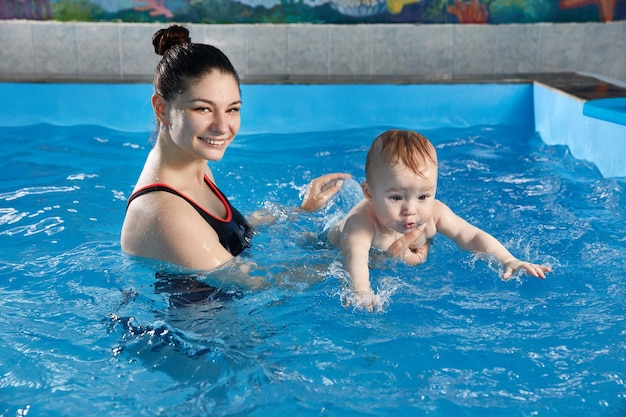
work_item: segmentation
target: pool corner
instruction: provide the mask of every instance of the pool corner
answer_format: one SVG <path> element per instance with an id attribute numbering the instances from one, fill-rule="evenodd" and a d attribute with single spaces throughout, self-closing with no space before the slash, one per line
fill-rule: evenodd
<path id="1" fill-rule="evenodd" d="M 567 145 L 575 158 L 589 161 L 594 163 L 604 177 L 626 177 L 626 109 L 623 105 L 626 95 L 626 89 L 616 88 L 614 93 L 606 94 L 610 97 L 593 98 L 598 95 L 597 91 L 578 94 L 537 81 L 533 82 L 533 102 L 536 130 L 547 145 Z M 596 106 L 598 102 L 607 104 L 607 100 L 611 100 L 610 105 L 604 108 Z M 614 106 L 613 100 L 618 100 L 621 106 Z M 603 88 L 604 94 L 607 89 Z"/>

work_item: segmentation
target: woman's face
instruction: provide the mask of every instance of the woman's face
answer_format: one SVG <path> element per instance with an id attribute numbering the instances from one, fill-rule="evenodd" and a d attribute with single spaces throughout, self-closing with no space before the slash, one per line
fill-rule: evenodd
<path id="1" fill-rule="evenodd" d="M 240 127 L 240 116 L 241 100 L 239 86 L 233 75 L 214 70 L 192 84 L 173 101 L 165 104 L 166 124 L 173 142 L 184 150 L 199 158 L 212 161 L 220 160 L 238 132 Z"/>

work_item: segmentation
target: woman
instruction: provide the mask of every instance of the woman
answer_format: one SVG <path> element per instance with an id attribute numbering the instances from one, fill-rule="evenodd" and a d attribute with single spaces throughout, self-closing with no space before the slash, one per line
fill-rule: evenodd
<path id="1" fill-rule="evenodd" d="M 239 131 L 241 102 L 239 77 L 228 58 L 218 49 L 209 45 L 191 43 L 187 29 L 176 25 L 159 31 L 152 37 L 156 53 L 163 56 L 155 71 L 152 104 L 159 128 L 155 146 L 150 152 L 129 201 L 121 235 L 121 248 L 129 254 L 169 262 L 191 270 L 210 271 L 223 265 L 249 246 L 252 230 L 245 218 L 232 206 L 216 186 L 208 161 L 219 161 Z M 329 174 L 312 181 L 301 206 L 302 210 L 317 211 L 339 189 L 346 174 Z"/>

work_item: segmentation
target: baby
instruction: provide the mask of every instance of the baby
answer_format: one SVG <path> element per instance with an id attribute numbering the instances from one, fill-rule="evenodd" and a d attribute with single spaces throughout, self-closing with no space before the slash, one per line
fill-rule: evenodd
<path id="1" fill-rule="evenodd" d="M 361 185 L 365 198 L 353 207 L 346 217 L 331 228 L 328 234 L 328 241 L 340 248 L 344 258 L 344 265 L 351 278 L 357 305 L 371 310 L 376 303 L 376 297 L 371 289 L 369 275 L 369 253 L 371 248 L 386 250 L 391 256 L 403 259 L 408 265 L 417 265 L 425 261 L 429 251 L 430 242 L 438 232 L 455 242 L 461 249 L 495 256 L 504 266 L 503 279 L 509 279 L 517 270 L 523 270 L 536 277 L 545 279 L 545 273 L 552 270 L 548 267 L 518 260 L 495 238 L 456 215 L 449 207 L 435 198 L 438 174 L 438 166 L 435 148 L 425 137 L 416 132 L 404 130 L 388 130 L 374 140 L 367 155 L 365 168 L 366 180 Z"/>

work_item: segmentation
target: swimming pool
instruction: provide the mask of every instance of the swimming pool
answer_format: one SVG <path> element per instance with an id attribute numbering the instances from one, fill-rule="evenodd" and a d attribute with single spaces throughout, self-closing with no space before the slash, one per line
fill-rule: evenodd
<path id="1" fill-rule="evenodd" d="M 626 255 L 625 178 L 602 176 L 599 166 L 573 157 L 568 146 L 547 143 L 536 133 L 544 119 L 534 113 L 537 92 L 529 85 L 381 86 L 243 86 L 243 131 L 214 171 L 218 184 L 244 214 L 265 206 L 280 216 L 276 224 L 260 229 L 247 256 L 260 266 L 253 272 L 271 284 L 266 288 L 204 303 L 183 303 L 156 276 L 152 267 L 123 255 L 118 242 L 125 202 L 146 156 L 152 120 L 149 105 L 150 85 L 0 85 L 4 97 L 16 97 L 0 111 L 1 162 L 0 207 L 0 335 L 0 415 L 61 415 L 265 416 L 285 414 L 303 416 L 452 416 L 506 416 L 621 415 L 626 413 L 625 273 Z M 495 266 L 459 250 L 442 237 L 436 238 L 429 260 L 421 267 L 408 267 L 386 259 L 376 259 L 371 280 L 386 301 L 383 310 L 371 314 L 342 305 L 346 294 L 336 252 L 309 238 L 331 216 L 346 209 L 359 192 L 352 181 L 325 212 L 311 214 L 293 212 L 308 179 L 335 170 L 350 172 L 360 182 L 367 148 L 376 135 L 388 127 L 414 128 L 434 142 L 441 160 L 438 197 L 463 216 L 497 236 L 515 255 L 551 265 L 555 271 L 544 281 L 522 277 L 504 283 Z"/>

